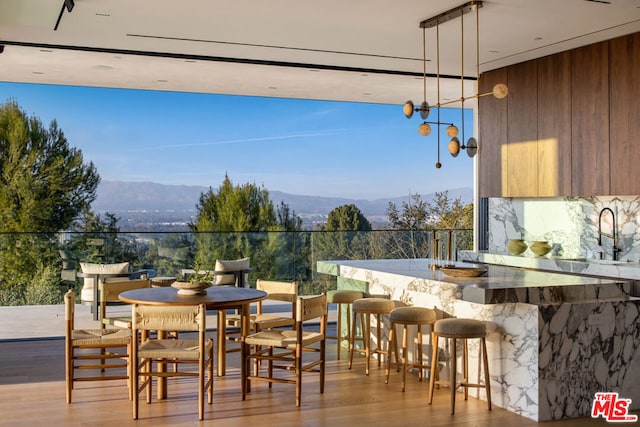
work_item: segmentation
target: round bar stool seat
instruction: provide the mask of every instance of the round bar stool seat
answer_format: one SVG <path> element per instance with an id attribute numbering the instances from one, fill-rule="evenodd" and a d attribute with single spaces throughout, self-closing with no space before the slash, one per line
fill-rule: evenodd
<path id="1" fill-rule="evenodd" d="M 392 300 L 384 298 L 364 298 L 353 301 L 352 308 L 354 317 L 353 321 L 349 347 L 349 370 L 352 366 L 354 352 L 364 353 L 366 360 L 365 374 L 369 376 L 370 358 L 374 355 L 381 355 L 378 359 L 378 366 L 381 367 L 381 356 L 389 352 L 382 348 L 381 336 L 382 328 L 382 315 L 387 315 L 396 307 L 396 303 Z M 371 318 L 372 314 L 376 319 L 376 340 L 377 346 L 375 350 L 371 350 Z M 363 335 L 357 336 L 357 321 L 359 317 Z M 363 345 L 363 349 L 355 349 L 355 341 L 361 341 Z"/>
<path id="2" fill-rule="evenodd" d="M 387 364 L 385 384 L 388 384 L 390 372 L 392 355 L 395 354 L 395 364 L 398 370 L 402 364 L 402 391 L 405 392 L 406 373 L 408 369 L 417 368 L 420 382 L 423 378 L 423 370 L 431 367 L 423 363 L 422 346 L 422 326 L 430 324 L 432 328 L 436 320 L 436 312 L 432 309 L 420 307 L 407 306 L 409 307 L 399 307 L 392 310 L 389 316 L 390 320 L 390 325 L 388 349 L 390 353 L 387 358 Z M 408 365 L 408 328 L 411 324 L 417 326 L 417 357 L 412 364 Z M 398 341 L 396 330 L 397 325 L 403 325 L 402 342 L 402 363 L 399 362 Z"/>
<path id="3" fill-rule="evenodd" d="M 432 342 L 433 348 L 430 383 L 429 388 L 429 404 L 432 403 L 435 384 L 441 382 L 435 380 L 435 371 L 438 366 L 438 341 L 439 337 L 451 339 L 450 376 L 451 398 L 451 415 L 455 414 L 455 395 L 458 387 L 464 387 L 465 400 L 468 399 L 468 387 L 485 388 L 489 410 L 491 410 L 491 401 L 490 380 L 486 347 L 486 326 L 485 322 L 473 319 L 453 318 L 449 318 L 436 321 L 433 327 L 433 335 Z M 467 339 L 480 339 L 480 348 L 483 365 L 484 375 L 484 384 L 474 384 L 469 382 L 468 373 L 468 352 Z M 456 339 L 463 339 L 463 379 L 459 382 L 456 381 L 456 374 L 457 370 Z"/>
<path id="4" fill-rule="evenodd" d="M 351 310 L 351 305 L 355 300 L 364 298 L 364 293 L 360 291 L 350 290 L 332 290 L 327 292 L 327 303 L 337 304 L 337 315 L 336 336 L 327 336 L 326 339 L 336 339 L 337 355 L 337 360 L 340 360 L 341 352 L 341 345 L 343 341 L 350 342 L 351 332 L 351 325 L 352 321 Z M 342 317 L 343 305 L 346 310 L 346 328 L 344 333 L 342 327 Z"/>

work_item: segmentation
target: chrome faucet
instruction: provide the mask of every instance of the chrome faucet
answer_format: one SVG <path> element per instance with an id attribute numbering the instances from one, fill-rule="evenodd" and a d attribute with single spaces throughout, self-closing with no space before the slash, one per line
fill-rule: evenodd
<path id="1" fill-rule="evenodd" d="M 606 207 L 601 210 L 599 215 L 598 232 L 598 245 L 602 247 L 602 236 L 608 237 L 612 239 L 612 259 L 615 261 L 618 257 L 618 253 L 620 250 L 617 246 L 617 227 L 615 215 L 613 211 L 610 208 Z M 612 234 L 603 233 L 602 228 L 602 220 L 603 214 L 607 211 L 611 213 L 612 221 Z M 603 254 L 601 251 L 600 256 L 602 260 Z"/>

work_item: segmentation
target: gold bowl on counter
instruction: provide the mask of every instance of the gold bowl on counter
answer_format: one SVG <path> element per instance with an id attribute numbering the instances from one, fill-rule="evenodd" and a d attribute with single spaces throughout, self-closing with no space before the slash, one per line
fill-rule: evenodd
<path id="1" fill-rule="evenodd" d="M 512 239 L 510 240 L 509 240 L 506 246 L 508 251 L 512 254 L 515 255 L 519 255 L 525 252 L 527 248 L 527 244 L 521 239 Z"/>
<path id="2" fill-rule="evenodd" d="M 552 247 L 547 241 L 533 241 L 535 242 L 531 245 L 529 249 L 537 256 L 541 257 L 546 255 L 551 251 Z"/>

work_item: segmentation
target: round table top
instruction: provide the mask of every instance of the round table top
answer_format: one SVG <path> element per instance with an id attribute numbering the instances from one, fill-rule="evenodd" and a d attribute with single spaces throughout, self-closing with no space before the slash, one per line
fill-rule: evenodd
<path id="1" fill-rule="evenodd" d="M 131 290 L 123 292 L 119 295 L 119 299 L 124 302 L 132 304 L 165 305 L 187 305 L 200 304 L 204 303 L 208 309 L 216 309 L 237 308 L 243 305 L 265 299 L 267 297 L 267 293 L 263 291 L 249 288 L 239 288 L 232 286 L 221 286 L 208 287 L 206 295 L 182 295 L 177 293 L 177 289 L 172 287 L 147 288 Z"/>

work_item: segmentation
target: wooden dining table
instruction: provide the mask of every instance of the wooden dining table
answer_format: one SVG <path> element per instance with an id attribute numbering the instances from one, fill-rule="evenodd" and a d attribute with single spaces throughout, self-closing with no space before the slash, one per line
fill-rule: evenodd
<path id="1" fill-rule="evenodd" d="M 267 292 L 250 288 L 241 288 L 233 286 L 221 285 L 209 287 L 204 295 L 183 295 L 178 293 L 176 288 L 171 287 L 149 288 L 139 289 L 122 292 L 118 297 L 122 301 L 131 304 L 160 305 L 182 305 L 205 304 L 207 310 L 218 310 L 217 333 L 218 344 L 217 359 L 217 368 L 218 376 L 224 376 L 226 369 L 226 309 L 239 309 L 241 316 L 241 333 L 243 338 L 250 332 L 250 304 L 267 298 Z M 158 397 L 166 398 L 166 386 L 161 383 L 158 387 Z M 242 361 L 244 356 L 246 348 L 242 339 L 241 346 Z M 243 362 L 240 369 L 245 369 Z M 161 334 L 167 331 L 157 331 Z"/>

